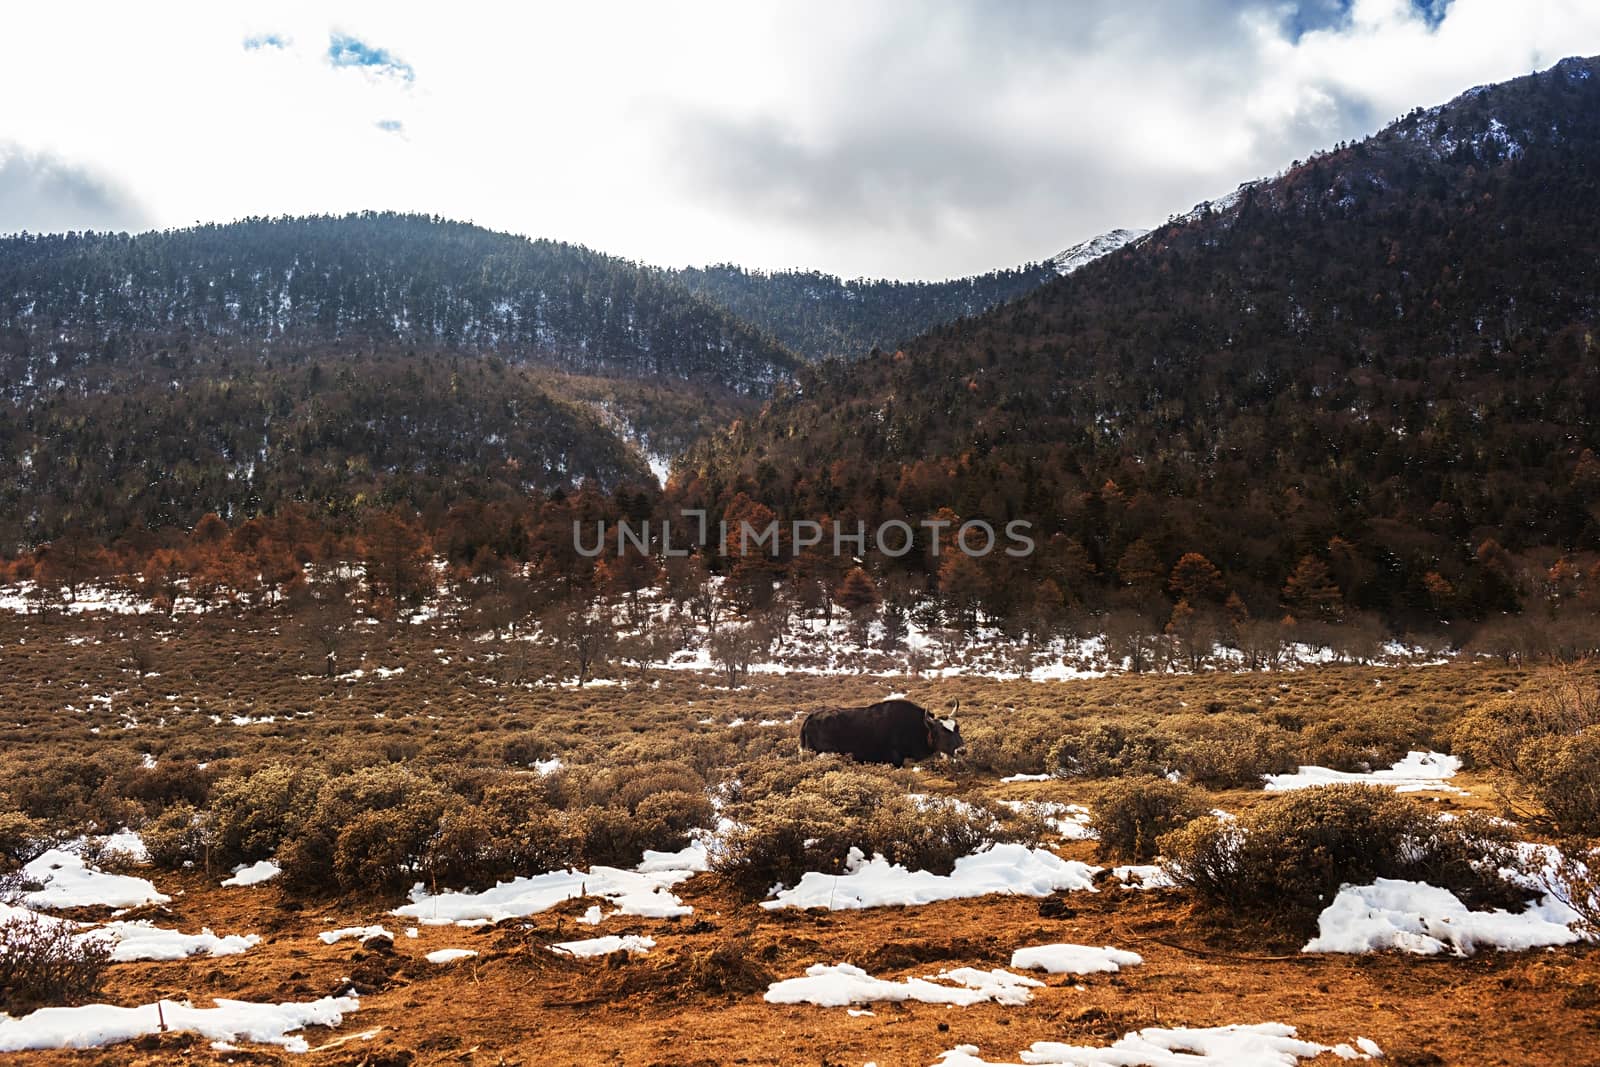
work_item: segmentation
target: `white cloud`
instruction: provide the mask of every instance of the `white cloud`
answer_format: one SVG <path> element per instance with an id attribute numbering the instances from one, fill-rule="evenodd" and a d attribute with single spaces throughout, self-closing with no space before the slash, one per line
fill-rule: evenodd
<path id="1" fill-rule="evenodd" d="M 745 3 L 410 7 L 398 4 L 188 5 L 155 21 L 134 5 L 11 7 L 0 19 L 0 95 L 29 103 L 0 113 L 0 139 L 61 167 L 109 176 L 156 226 L 266 214 L 393 208 L 437 213 L 670 265 L 721 260 L 911 277 L 964 273 L 1041 257 L 1102 229 L 1150 225 L 1334 141 L 1365 135 L 1404 111 L 1577 54 L 1600 52 L 1600 7 L 1584 0 L 1455 0 L 1433 28 L 1404 0 L 1294 5 L 1265 0 L 1128 5 L 1104 1 L 930 6 L 906 0 L 869 6 L 826 0 L 808 5 Z M 0 227 L 106 225 L 97 216 L 45 200 L 8 205 Z M 387 62 L 334 66 L 328 49 L 339 34 L 381 51 Z"/>

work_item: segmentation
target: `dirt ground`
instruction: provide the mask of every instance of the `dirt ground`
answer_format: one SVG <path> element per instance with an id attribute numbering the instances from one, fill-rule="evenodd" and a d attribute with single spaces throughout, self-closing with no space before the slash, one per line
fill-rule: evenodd
<path id="1" fill-rule="evenodd" d="M 45 1052 L 14 1056 L 15 1063 L 278 1062 L 357 1064 L 934 1064 L 945 1049 L 974 1043 L 988 1059 L 1008 1060 L 1036 1040 L 1102 1045 L 1143 1026 L 1279 1022 L 1296 1026 L 1303 1038 L 1331 1045 L 1369 1036 L 1395 1064 L 1600 1065 L 1600 949 L 1591 947 L 1446 959 L 1399 956 L 1303 956 L 1259 930 L 1203 928 L 1177 892 L 1129 890 L 1103 881 L 1098 892 L 1065 893 L 1044 899 L 1001 897 L 849 912 L 765 911 L 701 874 L 678 888 L 695 913 L 680 920 L 610 917 L 598 928 L 575 923 L 587 902 L 571 901 L 548 913 L 476 929 L 420 926 L 418 938 L 398 937 L 392 950 L 319 942 L 317 933 L 335 926 L 380 923 L 399 934 L 408 922 L 386 914 L 393 901 L 294 901 L 271 885 L 223 890 L 202 875 L 155 876 L 174 902 L 137 913 L 187 931 L 258 932 L 264 943 L 238 957 L 189 962 L 116 964 L 106 1000 L 127 1004 L 186 997 L 203 1006 L 214 996 L 275 1001 L 315 999 L 357 984 L 362 1006 L 334 1030 L 310 1028 L 311 1054 L 293 1055 L 272 1048 L 220 1053 L 192 1035 L 174 1035 L 92 1052 Z M 851 1017 L 843 1008 L 768 1005 L 760 997 L 768 981 L 801 975 L 811 963 L 851 962 L 882 978 L 929 975 L 954 966 L 1003 967 L 1016 947 L 1056 942 L 1114 946 L 1141 953 L 1145 964 L 1112 975 L 1052 976 L 1024 1007 L 876 1004 L 870 1016 Z M 551 954 L 546 945 L 599 933 L 648 933 L 658 944 L 649 956 L 571 960 Z M 428 963 L 423 954 L 444 947 L 475 948 L 480 956 L 445 966 Z M 1092 859 L 1091 846 L 1074 842 L 1061 849 L 1068 858 Z M 1032 795 L 1062 796 L 1057 783 L 1041 783 Z M 1029 795 L 1030 783 L 1005 787 L 1009 796 Z"/>

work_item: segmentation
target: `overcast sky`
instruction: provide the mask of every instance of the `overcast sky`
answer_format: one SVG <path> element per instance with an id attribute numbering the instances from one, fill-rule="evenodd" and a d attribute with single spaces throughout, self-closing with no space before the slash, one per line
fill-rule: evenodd
<path id="1" fill-rule="evenodd" d="M 1436 104 L 1473 85 L 1540 70 L 1566 55 L 1600 53 L 1600 3 L 1595 0 L 1306 0 L 875 2 L 482 4 L 132 4 L 58 2 L 5 6 L 0 30 L 0 231 L 172 227 L 252 215 L 387 209 L 424 211 L 672 266 L 731 261 L 758 268 L 813 267 L 848 275 L 941 278 L 1031 261 L 1115 226 L 1146 227 L 1338 140 L 1366 135 L 1413 106 Z"/>

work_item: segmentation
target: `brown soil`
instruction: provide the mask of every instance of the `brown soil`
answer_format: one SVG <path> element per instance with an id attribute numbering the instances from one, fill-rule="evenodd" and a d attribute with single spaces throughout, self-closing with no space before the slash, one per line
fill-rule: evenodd
<path id="1" fill-rule="evenodd" d="M 267 1047 L 221 1054 L 193 1035 L 174 1035 L 87 1053 L 43 1052 L 12 1057 L 16 1063 L 275 1062 L 358 1064 L 932 1064 L 944 1050 L 969 1042 L 993 1059 L 1010 1059 L 1037 1039 L 1101 1045 L 1142 1026 L 1278 1022 L 1295 1025 L 1304 1038 L 1330 1044 L 1372 1037 L 1393 1064 L 1600 1064 L 1600 948 L 1436 960 L 1400 956 L 1302 957 L 1258 930 L 1216 931 L 1192 917 L 1179 894 L 1108 889 L 1041 900 L 1002 897 L 842 913 L 768 911 L 740 902 L 708 875 L 680 887 L 695 914 L 679 921 L 607 918 L 600 932 L 650 934 L 659 943 L 648 957 L 572 960 L 556 957 L 545 945 L 596 933 L 574 921 L 586 905 L 576 901 L 541 915 L 477 929 L 422 926 L 417 940 L 399 936 L 392 950 L 369 950 L 349 940 L 324 946 L 315 935 L 330 926 L 381 922 L 399 934 L 405 926 L 380 903 L 341 900 L 301 905 L 270 886 L 222 890 L 200 875 L 157 877 L 175 902 L 155 919 L 184 928 L 261 932 L 264 943 L 242 956 L 214 960 L 116 965 L 105 1000 L 131 1005 L 164 997 L 306 1000 L 340 991 L 352 979 L 362 992 L 361 1008 L 335 1030 L 308 1030 L 314 1052 L 300 1057 Z M 1014 947 L 1054 942 L 1115 945 L 1142 953 L 1145 964 L 1116 975 L 1052 976 L 1026 1007 L 872 1004 L 873 1016 L 851 1017 L 841 1008 L 768 1005 L 760 996 L 768 979 L 800 975 L 812 963 L 853 962 L 882 977 L 928 975 L 953 966 L 1005 966 Z M 481 955 L 452 965 L 430 965 L 422 955 L 441 947 L 474 948 Z"/>

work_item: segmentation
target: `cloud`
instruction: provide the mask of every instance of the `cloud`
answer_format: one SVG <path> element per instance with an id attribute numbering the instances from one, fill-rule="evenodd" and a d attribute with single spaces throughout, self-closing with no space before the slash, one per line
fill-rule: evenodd
<path id="1" fill-rule="evenodd" d="M 1362 138 L 1413 106 L 1437 104 L 1475 83 L 1516 76 L 1577 49 L 1600 50 L 1600 19 L 1563 0 L 1547 0 L 1542 24 L 1486 0 L 1172 0 L 1138 5 L 1092 0 L 1067 5 L 1029 1 L 999 8 L 978 2 L 899 7 L 892 18 L 858 20 L 847 34 L 784 25 L 777 36 L 821 57 L 817 63 L 789 63 L 787 93 L 749 106 L 735 96 L 666 106 L 658 121 L 668 176 L 688 200 L 735 215 L 748 229 L 789 234 L 794 261 L 849 247 L 867 271 L 926 276 L 966 273 L 1021 262 L 1116 226 L 1149 226 L 1340 140 Z"/>
<path id="2" fill-rule="evenodd" d="M 243 46 L 246 51 L 256 51 L 264 49 L 282 50 L 287 48 L 291 42 L 287 38 L 275 33 L 268 33 L 264 34 L 252 34 L 244 39 Z"/>
<path id="3" fill-rule="evenodd" d="M 415 80 L 415 72 L 411 65 L 395 56 L 385 48 L 374 47 L 351 35 L 336 32 L 330 35 L 328 58 L 331 65 L 337 68 L 350 67 L 361 68 L 396 77 L 408 83 Z"/>
<path id="4" fill-rule="evenodd" d="M 14 147 L 0 146 L 0 234 L 26 230 L 37 233 L 73 230 L 139 230 L 150 225 L 145 210 L 118 186 L 84 168 L 44 153 L 27 154 Z"/>
<path id="5" fill-rule="evenodd" d="M 0 109 L 0 144 L 15 143 L 45 161 L 69 161 L 112 201 L 146 208 L 150 225 L 174 226 L 255 215 L 395 208 L 456 217 L 665 265 L 733 261 L 760 268 L 813 267 L 847 275 L 942 278 L 1035 260 L 1112 227 L 1147 227 L 1338 141 L 1363 137 L 1415 106 L 1439 103 L 1474 85 L 1519 76 L 1571 54 L 1600 54 L 1600 5 L 1591 0 L 1086 0 L 940 0 L 810 0 L 806 5 L 703 0 L 689 6 L 602 0 L 581 4 L 463 6 L 445 21 L 428 9 L 372 0 L 290 0 L 274 5 L 171 0 L 184 14 L 157 27 L 137 5 L 107 5 L 90 28 L 61 5 L 13 5 L 0 38 L 0 99 L 28 99 L 29 107 Z M 42 226 L 43 211 L 2 205 L 24 225 Z M 55 224 L 85 225 L 85 210 Z"/>

